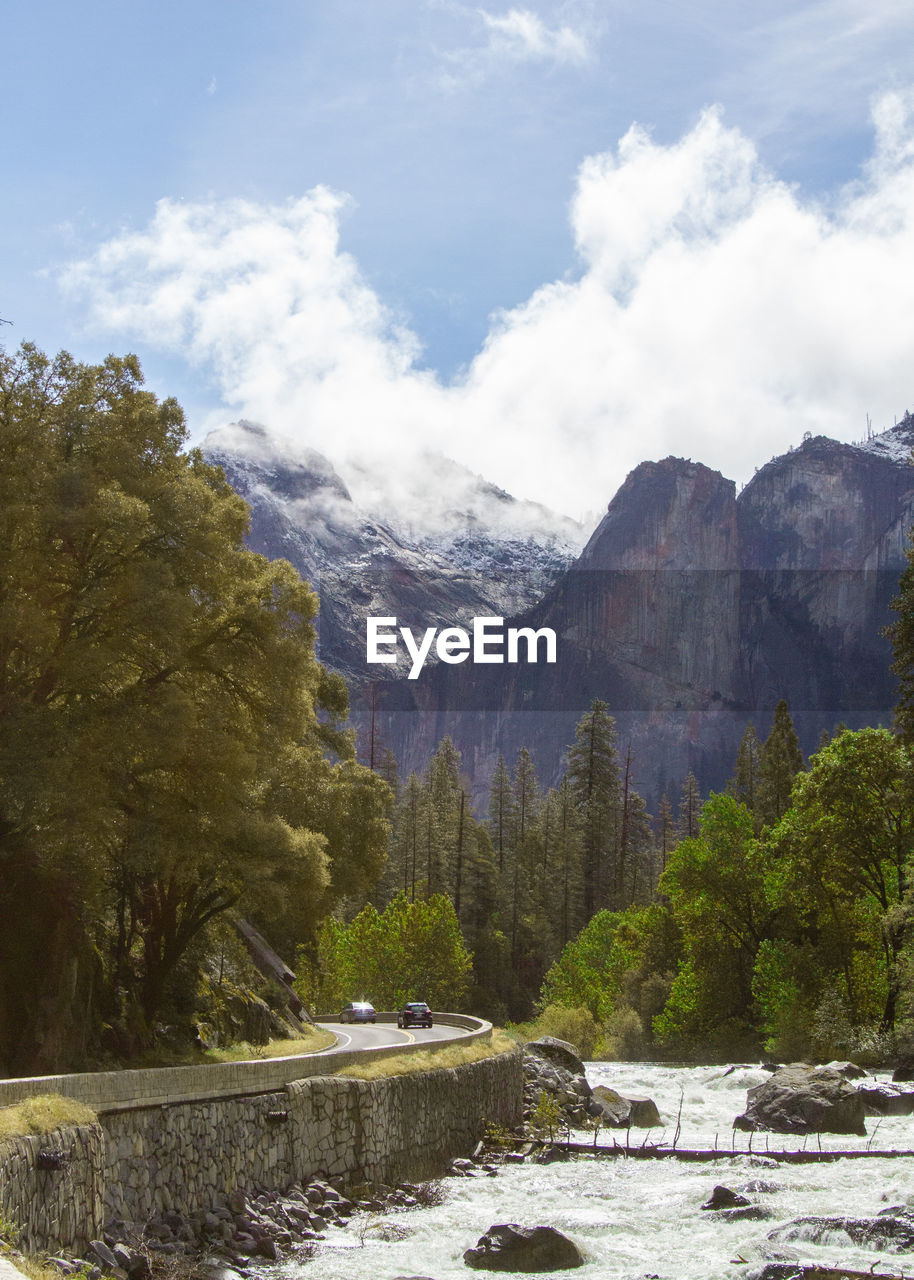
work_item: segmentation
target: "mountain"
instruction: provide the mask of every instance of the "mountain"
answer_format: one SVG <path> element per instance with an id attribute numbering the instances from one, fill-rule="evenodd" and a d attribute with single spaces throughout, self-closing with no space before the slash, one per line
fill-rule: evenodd
<path id="1" fill-rule="evenodd" d="M 590 539 L 575 558 L 571 530 L 541 510 L 508 520 L 492 518 L 493 503 L 511 510 L 513 499 L 485 495 L 485 482 L 464 472 L 462 495 L 477 494 L 475 510 L 464 501 L 432 534 L 406 533 L 363 515 L 330 465 L 313 454 L 294 463 L 244 460 L 208 447 L 252 506 L 252 546 L 291 559 L 321 590 L 321 657 L 353 678 L 356 716 L 366 688 L 383 674 L 380 729 L 406 771 L 422 768 L 442 733 L 450 731 L 478 788 L 486 782 L 498 750 L 512 757 L 522 744 L 532 749 L 544 783 L 556 780 L 576 722 L 595 696 L 610 702 L 623 748 L 630 743 L 636 783 L 652 804 L 665 789 L 675 793 L 690 767 L 704 790 L 724 785 L 748 720 L 765 736 L 776 701 L 786 696 L 805 750 L 813 750 L 822 728 L 890 722 L 895 694 L 889 643 L 884 636 L 914 514 L 914 420 L 908 414 L 895 428 L 855 446 L 816 436 L 762 467 L 743 490 L 703 464 L 679 458 L 643 463 L 626 478 Z M 391 614 L 419 629 L 492 613 L 557 633 L 556 665 L 427 665 L 417 680 L 407 681 L 403 667 L 370 668 L 365 664 L 364 617 L 371 612 Z"/>
<path id="2" fill-rule="evenodd" d="M 359 684 L 367 678 L 365 617 L 393 616 L 418 631 L 430 626 L 450 626 L 483 615 L 512 616 L 531 607 L 574 560 L 584 537 L 580 525 L 535 503 L 520 501 L 447 458 L 428 455 L 400 497 L 400 510 L 379 516 L 357 504 L 343 479 L 325 457 L 309 449 L 290 456 L 262 425 L 244 421 L 210 434 L 202 446 L 207 460 L 222 467 L 230 483 L 252 508 L 248 546 L 272 558 L 285 557 L 314 587 L 320 596 L 319 651 L 323 661 Z M 404 653 L 396 670 L 409 669 Z"/>

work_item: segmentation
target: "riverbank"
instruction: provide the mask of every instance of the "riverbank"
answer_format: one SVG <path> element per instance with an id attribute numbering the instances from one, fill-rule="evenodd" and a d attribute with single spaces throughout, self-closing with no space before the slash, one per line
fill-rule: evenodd
<path id="1" fill-rule="evenodd" d="M 498 1177 L 475 1176 L 445 1180 L 443 1201 L 420 1212 L 391 1208 L 376 1232 L 367 1230 L 374 1219 L 355 1215 L 345 1231 L 329 1228 L 304 1265 L 291 1261 L 281 1264 L 282 1280 L 364 1280 L 421 1274 L 439 1280 L 465 1280 L 469 1273 L 462 1257 L 495 1222 L 553 1226 L 569 1237 L 584 1253 L 586 1265 L 574 1274 L 590 1280 L 747 1280 L 779 1262 L 836 1264 L 860 1271 L 898 1272 L 911 1255 L 903 1251 L 906 1213 L 914 1211 L 914 1190 L 907 1160 L 876 1156 L 802 1164 L 776 1160 L 762 1150 L 735 1155 L 720 1149 L 714 1162 L 631 1158 L 623 1152 L 576 1155 L 549 1150 L 520 1159 L 514 1153 L 501 1164 Z M 675 1068 L 648 1064 L 587 1063 L 588 1078 L 631 1096 L 653 1096 L 661 1112 L 661 1128 L 631 1133 L 632 1146 L 673 1135 L 679 1117 L 682 1146 L 713 1146 L 715 1132 L 729 1144 L 733 1119 L 744 1109 L 747 1087 L 767 1077 L 757 1066 Z M 914 1148 L 914 1118 L 900 1117 L 882 1123 L 876 1137 L 897 1147 Z M 703 1209 L 717 1184 L 724 1184 L 750 1203 L 733 1216 Z M 823 1144 L 855 1142 L 863 1152 L 876 1126 L 875 1119 L 866 1138 L 823 1134 Z M 597 1139 L 608 1147 L 625 1141 L 625 1131 L 602 1130 Z M 885 1234 L 867 1233 L 869 1223 L 881 1219 Z M 785 1145 L 802 1149 L 803 1140 L 786 1137 Z M 579 1133 L 582 1143 L 593 1142 L 593 1134 Z"/>

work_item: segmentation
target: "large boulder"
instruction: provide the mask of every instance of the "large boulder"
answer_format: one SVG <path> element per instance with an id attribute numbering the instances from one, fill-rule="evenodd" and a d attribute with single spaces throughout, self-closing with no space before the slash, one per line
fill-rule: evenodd
<path id="1" fill-rule="evenodd" d="M 527 1228 L 514 1224 L 499 1224 L 491 1227 L 479 1240 L 476 1247 L 464 1252 L 464 1263 L 474 1269 L 535 1273 L 549 1272 L 581 1267 L 585 1259 L 575 1244 L 555 1228 L 544 1226 Z"/>
<path id="2" fill-rule="evenodd" d="M 662 1123 L 658 1109 L 653 1100 L 648 1098 L 628 1099 L 631 1107 L 631 1126 L 637 1128 L 647 1128 L 658 1127 Z"/>
<path id="3" fill-rule="evenodd" d="M 855 1218 L 839 1216 L 806 1216 L 797 1218 L 776 1227 L 768 1232 L 768 1241 L 818 1243 L 827 1240 L 838 1232 L 844 1233 L 854 1245 L 894 1253 L 914 1251 L 914 1222 L 906 1213 L 895 1210 L 869 1218 Z"/>
<path id="4" fill-rule="evenodd" d="M 864 1097 L 837 1070 L 795 1064 L 781 1068 L 765 1082 L 747 1090 L 747 1110 L 734 1121 L 734 1128 L 744 1130 L 767 1130 L 780 1133 L 801 1134 L 821 1132 L 866 1134 Z"/>
<path id="5" fill-rule="evenodd" d="M 865 1069 L 854 1063 L 847 1060 L 834 1060 L 824 1065 L 829 1069 L 837 1070 L 845 1079 L 857 1079 L 865 1077 L 868 1074 Z"/>
<path id="6" fill-rule="evenodd" d="M 885 1116 L 901 1116 L 914 1114 L 914 1089 L 906 1089 L 893 1084 L 880 1083 L 857 1086 L 857 1091 L 863 1098 L 867 1114 Z"/>
<path id="7" fill-rule="evenodd" d="M 602 1112 L 601 1121 L 607 1127 L 629 1128 L 651 1128 L 661 1125 L 661 1119 L 655 1103 L 650 1099 L 628 1099 L 607 1086 L 596 1086 L 593 1090 L 593 1098 L 600 1106 Z"/>
<path id="8" fill-rule="evenodd" d="M 631 1113 L 631 1106 L 629 1101 L 623 1097 L 616 1091 L 606 1086 L 598 1085 L 593 1088 L 593 1097 L 600 1105 L 602 1112 L 602 1123 L 608 1127 L 626 1127 Z"/>
<path id="9" fill-rule="evenodd" d="M 574 1075 L 585 1075 L 584 1065 L 572 1044 L 551 1036 L 544 1036 L 526 1044 L 525 1051 L 550 1062 L 556 1066 Z"/>

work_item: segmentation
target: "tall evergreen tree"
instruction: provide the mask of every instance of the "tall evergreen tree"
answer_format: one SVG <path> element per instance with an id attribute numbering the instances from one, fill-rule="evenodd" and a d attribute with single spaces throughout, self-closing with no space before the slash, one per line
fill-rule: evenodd
<path id="1" fill-rule="evenodd" d="M 548 832 L 548 841 L 544 830 L 544 871 L 541 884 L 542 908 L 553 915 L 557 943 L 560 948 L 578 931 L 582 923 L 582 883 L 579 812 L 567 774 L 557 789 L 548 791 L 543 808 L 544 827 Z"/>
<path id="2" fill-rule="evenodd" d="M 505 852 L 509 837 L 513 799 L 511 778 L 503 756 L 499 755 L 492 779 L 490 792 L 488 825 L 499 873 L 504 870 Z"/>
<path id="3" fill-rule="evenodd" d="M 519 954 L 521 925 L 532 904 L 535 869 L 536 827 L 538 817 L 539 793 L 535 771 L 529 751 L 523 747 L 518 756 L 512 781 L 512 798 L 510 839 L 511 853 L 510 900 L 510 935 L 512 958 L 516 966 Z"/>
<path id="4" fill-rule="evenodd" d="M 737 754 L 735 773 L 728 789 L 732 795 L 750 811 L 754 810 L 760 783 L 761 755 L 761 747 L 753 724 L 750 722 L 745 729 Z"/>
<path id="5" fill-rule="evenodd" d="M 908 745 L 914 744 L 914 541 L 910 541 L 906 552 L 907 566 L 901 576 L 898 593 L 892 602 L 892 608 L 898 615 L 896 621 L 887 629 L 895 652 L 892 668 L 899 680 L 899 697 L 895 712 L 895 723 L 904 742 Z"/>
<path id="6" fill-rule="evenodd" d="M 660 855 L 660 873 L 666 868 L 669 855 L 676 842 L 676 829 L 672 807 L 668 795 L 664 792 L 659 803 L 656 824 L 658 850 Z"/>
<path id="7" fill-rule="evenodd" d="M 394 809 L 388 861 L 378 893 L 378 900 L 386 904 L 400 891 L 412 902 L 417 898 L 417 882 L 424 874 L 419 850 L 423 849 L 427 823 L 428 794 L 416 774 L 410 774 Z"/>
<path id="8" fill-rule="evenodd" d="M 579 810 L 581 835 L 584 916 L 588 920 L 597 909 L 608 904 L 616 881 L 621 802 L 619 771 L 613 718 L 609 715 L 607 703 L 596 699 L 576 727 L 575 740 L 568 752 L 567 776 Z"/>
<path id="9" fill-rule="evenodd" d="M 399 766 L 394 752 L 389 748 L 383 748 L 381 755 L 380 763 L 377 768 L 378 775 L 389 785 L 395 799 L 399 796 Z"/>
<path id="10" fill-rule="evenodd" d="M 621 787 L 621 809 L 614 903 L 620 909 L 651 893 L 654 877 L 652 865 L 653 845 L 649 818 L 644 800 L 635 790 L 633 780 L 631 742 L 627 748 Z"/>
<path id="11" fill-rule="evenodd" d="M 680 840 L 692 839 L 696 838 L 698 834 L 701 809 L 701 799 L 696 778 L 690 770 L 683 785 L 679 808 L 678 836 Z"/>
<path id="12" fill-rule="evenodd" d="M 459 774 L 460 756 L 448 735 L 440 743 L 429 765 L 426 780 L 428 796 L 424 841 L 425 850 L 426 897 L 441 892 L 453 894 L 459 817 L 460 797 L 462 790 Z"/>
<path id="13" fill-rule="evenodd" d="M 790 806 L 791 791 L 795 777 L 803 770 L 803 758 L 786 700 L 781 699 L 775 709 L 772 728 L 760 752 L 760 780 L 757 794 L 756 807 L 762 825 L 773 826 L 778 822 Z"/>

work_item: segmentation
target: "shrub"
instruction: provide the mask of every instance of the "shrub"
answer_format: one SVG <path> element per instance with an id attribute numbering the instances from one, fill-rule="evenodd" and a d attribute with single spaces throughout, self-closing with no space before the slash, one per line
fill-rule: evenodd
<path id="1" fill-rule="evenodd" d="M 529 1037 L 533 1039 L 546 1034 L 569 1042 L 574 1045 L 580 1057 L 584 1059 L 593 1059 L 597 1042 L 600 1036 L 600 1026 L 589 1010 L 584 1007 L 571 1008 L 555 1004 L 551 1004 L 546 1006 L 536 1020 L 530 1026 L 535 1033 Z"/>
<path id="2" fill-rule="evenodd" d="M 607 1058 L 628 1061 L 635 1061 L 643 1057 L 645 1049 L 645 1037 L 641 1020 L 636 1011 L 626 1006 L 618 1006 L 610 1016 L 606 1024 L 605 1050 Z"/>
<path id="3" fill-rule="evenodd" d="M 541 1090 L 537 1103 L 529 1120 L 529 1127 L 534 1133 L 553 1139 L 561 1123 L 561 1112 L 558 1101 L 544 1091 Z"/>

